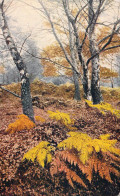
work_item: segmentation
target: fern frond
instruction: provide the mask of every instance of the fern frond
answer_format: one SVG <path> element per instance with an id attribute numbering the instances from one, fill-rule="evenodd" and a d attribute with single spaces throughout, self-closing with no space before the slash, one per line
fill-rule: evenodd
<path id="1" fill-rule="evenodd" d="M 98 157 L 94 155 L 90 158 L 92 159 L 89 159 L 88 164 L 89 167 L 97 173 L 98 172 L 101 177 L 102 178 L 103 178 L 110 182 L 111 183 L 112 183 L 111 176 L 110 178 L 110 173 L 113 173 L 117 176 L 119 176 L 120 174 L 117 169 L 114 168 L 114 166 L 112 166 L 110 161 L 108 161 L 110 160 L 106 161 L 103 159 L 101 159 L 101 160 L 97 158 Z M 87 171 L 86 174 L 88 174 Z"/>
<path id="2" fill-rule="evenodd" d="M 75 166 L 79 164 L 80 161 L 78 156 L 75 155 L 74 151 L 70 151 L 64 150 L 66 151 L 60 151 L 57 153 L 60 158 L 62 158 L 63 161 L 68 161 L 71 165 L 74 164 Z"/>
<path id="3" fill-rule="evenodd" d="M 26 159 L 30 161 L 30 159 L 33 163 L 34 162 L 36 158 L 38 162 L 43 168 L 45 164 L 45 162 L 46 160 L 48 164 L 49 163 L 52 161 L 52 157 L 51 152 L 52 150 L 53 152 L 54 148 L 53 146 L 50 146 L 50 143 L 45 141 L 40 142 L 36 147 L 35 147 L 30 150 L 24 155 L 23 160 Z"/>
<path id="4" fill-rule="evenodd" d="M 105 160 L 106 156 L 109 160 L 110 161 L 112 161 L 117 164 L 118 162 L 118 165 L 120 161 L 120 157 L 117 157 L 113 154 L 111 152 L 107 151 L 108 152 L 104 152 L 103 155 Z"/>
<path id="5" fill-rule="evenodd" d="M 17 120 L 13 123 L 9 124 L 7 130 L 6 128 L 6 132 L 11 133 L 11 134 L 17 131 L 26 130 L 28 130 L 34 128 L 36 126 L 35 123 L 34 123 L 28 118 L 29 117 L 23 114 L 22 115 L 18 115 L 17 118 Z"/>
<path id="6" fill-rule="evenodd" d="M 82 185 L 82 186 L 86 188 L 87 187 L 83 181 L 76 173 L 77 172 L 75 172 L 70 169 L 68 171 L 67 169 L 66 177 L 71 185 L 73 184 L 70 183 L 72 179 L 73 181 L 78 183 Z M 73 186 L 73 187 L 74 187 L 75 186 Z"/>
<path id="7" fill-rule="evenodd" d="M 91 101 L 87 100 L 85 100 L 86 102 L 90 107 L 97 108 L 102 114 L 106 114 L 106 111 L 108 111 L 115 115 L 116 115 L 116 117 L 120 118 L 120 110 L 118 110 L 114 108 L 113 107 L 111 104 L 104 102 L 99 103 L 101 104 L 94 105 L 96 104 L 93 105 Z"/>
<path id="8" fill-rule="evenodd" d="M 47 113 L 48 113 L 50 118 L 60 122 L 66 126 L 73 125 L 74 124 L 74 120 L 69 117 L 71 116 L 67 113 L 59 112 L 58 110 L 55 112 L 51 111 L 47 111 Z"/>
<path id="9" fill-rule="evenodd" d="M 114 147 L 117 141 L 118 140 L 109 140 L 110 135 L 102 135 L 101 134 L 100 139 L 93 139 L 89 136 L 86 134 L 85 134 L 78 132 L 69 132 L 70 137 L 69 137 L 58 144 L 58 148 L 63 148 L 61 149 L 67 150 L 76 149 L 79 153 L 79 157 L 83 164 L 85 164 L 90 157 L 94 151 L 94 149 L 97 153 L 103 151 L 101 152 L 106 152 L 108 151 L 115 154 L 119 155 L 120 153 L 120 149 L 118 149 Z"/>
<path id="10" fill-rule="evenodd" d="M 86 186 L 82 179 L 81 180 L 80 176 L 77 175 L 75 171 L 73 171 L 67 167 L 66 163 L 64 161 L 60 160 L 60 158 L 62 156 L 63 158 L 63 154 L 59 154 L 60 156 L 59 158 L 58 155 L 58 153 L 57 153 L 55 158 L 54 159 L 51 164 L 50 172 L 52 176 L 57 173 L 60 172 L 64 172 L 66 174 L 66 178 L 71 186 L 74 187 L 72 180 L 73 181 L 74 181 L 80 184 L 84 187 L 86 188 Z"/>

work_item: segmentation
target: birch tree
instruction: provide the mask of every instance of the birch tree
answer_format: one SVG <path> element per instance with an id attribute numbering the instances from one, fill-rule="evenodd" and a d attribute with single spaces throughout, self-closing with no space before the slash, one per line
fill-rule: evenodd
<path id="1" fill-rule="evenodd" d="M 73 28 L 75 40 L 74 44 L 76 45 L 77 52 L 76 50 L 77 54 L 78 52 L 78 57 L 82 67 L 83 71 L 83 77 L 82 81 L 84 92 L 85 98 L 89 100 L 91 100 L 90 85 L 88 74 L 88 68 L 85 62 L 84 56 L 82 51 L 85 41 L 87 33 L 88 28 L 87 27 L 85 35 L 82 41 L 81 38 L 80 38 L 78 29 L 77 24 L 77 20 L 79 16 L 80 13 L 87 7 L 87 3 L 80 8 L 79 9 L 76 13 L 74 17 L 72 13 L 72 12 L 69 7 L 70 2 L 66 0 L 62 0 L 64 10 L 68 19 L 68 20 L 71 24 Z"/>
<path id="2" fill-rule="evenodd" d="M 120 47 L 120 43 L 116 41 L 115 46 L 114 43 L 111 47 L 110 44 L 112 43 L 113 39 L 116 34 L 119 34 L 120 28 L 120 19 L 118 18 L 113 24 L 111 28 L 111 32 L 100 40 L 98 42 L 96 39 L 97 36 L 95 35 L 97 34 L 96 30 L 97 22 L 99 25 L 99 21 L 98 20 L 101 14 L 104 10 L 106 7 L 107 3 L 110 4 L 110 1 L 102 0 L 97 1 L 99 2 L 94 2 L 93 0 L 89 0 L 88 3 L 88 20 L 89 28 L 88 32 L 89 40 L 89 48 L 91 56 L 88 60 L 87 63 L 88 64 L 91 60 L 92 67 L 92 71 L 91 88 L 91 92 L 94 104 L 98 104 L 102 101 L 102 97 L 100 89 L 100 68 L 99 57 L 101 53 L 107 50 L 116 49 L 114 48 Z M 101 42 L 103 44 L 100 46 Z M 119 37 L 118 38 L 120 41 Z"/>
<path id="3" fill-rule="evenodd" d="M 102 14 L 108 5 L 110 6 L 110 1 L 108 0 L 99 0 L 97 1 L 89 0 L 86 2 L 82 1 L 80 7 L 78 5 L 76 0 L 77 10 L 75 16 L 73 15 L 71 10 L 69 8 L 69 1 L 67 0 L 62 0 L 64 9 L 67 17 L 68 19 L 72 25 L 74 30 L 74 35 L 76 38 L 76 46 L 80 62 L 83 68 L 83 88 L 87 99 L 89 99 L 89 96 L 90 88 L 88 75 L 89 71 L 88 66 L 91 62 L 92 75 L 91 80 L 91 91 L 93 102 L 94 104 L 98 104 L 102 101 L 102 97 L 100 89 L 100 55 L 107 51 L 115 50 L 120 47 L 120 38 L 118 35 L 115 39 L 115 36 L 119 34 L 120 30 L 120 21 L 119 17 L 113 24 L 109 25 L 109 29 L 110 29 L 105 36 L 99 38 L 97 35 L 98 33 L 95 28 L 99 29 L 100 25 L 104 27 L 104 21 L 102 24 L 100 21 L 101 12 Z M 85 57 L 83 52 L 86 42 L 87 38 L 88 40 L 89 55 Z M 80 31 L 81 28 L 84 33 L 84 35 L 82 38 Z M 85 18 L 85 23 L 82 22 L 81 17 Z"/>
<path id="4" fill-rule="evenodd" d="M 80 73 L 78 69 L 77 68 L 77 62 L 74 46 L 74 32 L 70 22 L 69 21 L 68 19 L 67 26 L 68 38 L 70 53 L 69 55 L 67 51 L 66 51 L 64 43 L 62 43 L 62 42 L 59 38 L 58 34 L 56 30 L 55 25 L 51 18 L 51 16 L 44 4 L 41 0 L 38 0 L 38 1 L 42 7 L 44 11 L 45 15 L 46 15 L 51 27 L 53 33 L 55 38 L 63 52 L 65 57 L 67 61 L 71 67 L 71 69 L 73 73 L 73 79 L 75 88 L 74 99 L 78 100 L 82 99 L 80 97 L 80 87 L 79 83 Z"/>
<path id="5" fill-rule="evenodd" d="M 17 67 L 18 71 L 19 70 L 21 81 L 21 98 L 23 110 L 23 113 L 29 117 L 33 122 L 34 120 L 34 114 L 32 105 L 32 101 L 31 97 L 30 88 L 29 75 L 27 71 L 26 66 L 24 63 L 22 58 L 16 46 L 11 34 L 8 26 L 4 9 L 4 0 L 3 0 L 0 2 L 1 20 L 1 27 L 4 38 L 7 46 L 14 62 Z"/>

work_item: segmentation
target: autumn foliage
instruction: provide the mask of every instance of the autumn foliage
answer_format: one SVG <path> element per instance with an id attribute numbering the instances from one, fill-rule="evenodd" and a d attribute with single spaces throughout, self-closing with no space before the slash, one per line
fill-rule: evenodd
<path id="1" fill-rule="evenodd" d="M 35 123 L 32 122 L 26 115 L 22 114 L 23 115 L 18 115 L 17 120 L 13 123 L 9 124 L 8 129 L 7 127 L 6 132 L 11 133 L 12 133 L 23 130 L 28 130 L 34 128 L 36 126 Z"/>
<path id="2" fill-rule="evenodd" d="M 99 109 L 99 110 L 102 114 L 106 114 L 107 111 L 108 113 L 108 111 L 112 113 L 112 115 L 114 115 L 119 118 L 120 118 L 120 110 L 118 110 L 114 108 L 113 107 L 111 104 L 104 102 L 99 103 L 101 104 L 95 104 L 93 105 L 91 101 L 87 100 L 86 99 L 86 103 L 91 107 Z"/>
<path id="3" fill-rule="evenodd" d="M 38 145 L 29 151 L 24 155 L 23 160 L 26 159 L 30 160 L 34 162 L 35 158 L 41 166 L 44 167 L 46 163 L 50 163 L 50 172 L 53 177 L 54 175 L 62 172 L 66 174 L 66 178 L 71 186 L 74 187 L 73 181 L 74 182 L 76 182 L 80 184 L 84 187 L 86 187 L 86 185 L 83 181 L 80 175 L 78 175 L 74 169 L 70 169 L 72 168 L 68 165 L 74 165 L 74 167 L 78 167 L 81 172 L 86 175 L 86 179 L 91 183 L 93 176 L 93 170 L 95 173 L 99 173 L 100 177 L 105 179 L 111 183 L 112 183 L 112 180 L 110 174 L 112 173 L 117 176 L 119 176 L 119 172 L 118 172 L 117 168 L 119 165 L 120 159 L 119 157 L 120 151 L 117 147 L 116 149 L 115 146 L 116 140 L 111 140 L 109 139 L 110 135 L 109 134 L 103 135 L 100 136 L 100 139 L 92 139 L 89 135 L 78 132 L 69 132 L 70 137 L 69 137 L 65 140 L 59 143 L 56 149 L 47 142 L 45 141 L 40 142 Z M 55 151 L 53 157 L 51 152 L 53 152 Z"/>
<path id="4" fill-rule="evenodd" d="M 24 155 L 23 160 L 26 159 L 31 160 L 33 163 L 35 160 L 36 158 L 38 162 L 43 168 L 45 166 L 45 162 L 46 160 L 48 164 L 49 163 L 53 160 L 52 159 L 51 151 L 54 150 L 54 147 L 50 146 L 50 143 L 46 141 L 43 141 L 41 142 L 35 147 L 30 150 Z"/>
<path id="5" fill-rule="evenodd" d="M 50 118 L 59 122 L 66 126 L 71 125 L 75 124 L 74 123 L 74 120 L 69 117 L 71 116 L 67 113 L 64 113 L 57 110 L 56 112 L 50 111 L 48 111 L 49 116 Z"/>

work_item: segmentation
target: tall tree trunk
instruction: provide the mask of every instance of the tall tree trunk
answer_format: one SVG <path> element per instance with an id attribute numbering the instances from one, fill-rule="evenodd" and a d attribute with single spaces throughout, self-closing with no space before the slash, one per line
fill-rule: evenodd
<path id="1" fill-rule="evenodd" d="M 91 56 L 95 56 L 92 60 L 91 65 L 92 63 L 92 72 L 91 87 L 91 91 L 93 102 L 93 104 L 99 104 L 102 100 L 102 95 L 100 89 L 100 70 L 99 59 L 99 55 L 96 55 L 97 54 L 99 50 L 97 45 L 96 43 L 95 34 L 94 30 L 95 32 L 96 17 L 95 19 L 93 4 L 93 0 L 89 0 L 89 7 L 88 11 L 89 23 L 90 26 L 89 31 L 89 47 L 91 55 Z"/>
<path id="2" fill-rule="evenodd" d="M 77 73 L 75 73 L 77 72 L 73 70 L 73 78 L 75 90 L 74 95 L 74 99 L 77 100 L 81 100 L 80 94 L 80 90 L 79 77 Z"/>
<path id="3" fill-rule="evenodd" d="M 74 99 L 79 100 L 81 100 L 80 94 L 80 90 L 79 77 L 76 71 L 77 69 L 77 60 L 76 56 L 75 43 L 74 45 L 75 41 L 74 32 L 72 26 L 72 25 L 69 20 L 68 18 L 69 33 L 69 42 L 70 50 L 72 65 L 73 74 L 73 78 L 75 90 L 74 95 Z"/>
<path id="4" fill-rule="evenodd" d="M 12 37 L 10 33 L 9 28 L 7 24 L 7 23 L 4 10 L 3 9 L 3 5 L 4 1 L 2 1 L 2 3 L 0 5 L 1 14 L 2 22 L 2 29 L 3 35 L 5 39 L 5 41 L 13 59 L 13 60 L 17 67 L 19 71 L 21 80 L 21 98 L 23 110 L 23 114 L 27 115 L 33 122 L 34 120 L 34 113 L 32 105 L 32 101 L 31 97 L 30 90 L 29 73 L 28 75 L 26 67 L 19 53 Z"/>
<path id="5" fill-rule="evenodd" d="M 88 67 L 85 62 L 83 58 L 81 45 L 80 43 L 80 39 L 79 34 L 77 30 L 77 28 L 75 22 L 72 22 L 72 25 L 74 30 L 74 34 L 76 39 L 75 42 L 77 50 L 79 60 L 81 64 L 83 71 L 83 85 L 84 95 L 86 99 L 91 100 L 91 94 L 89 82 L 88 73 Z"/>
<path id="6" fill-rule="evenodd" d="M 79 46 L 77 50 L 78 50 L 78 56 L 82 66 L 83 72 L 83 79 L 82 83 L 83 85 L 84 95 L 87 100 L 91 100 L 91 89 L 89 77 L 89 73 L 88 66 L 86 65 L 84 60 L 83 59 L 81 52 L 79 50 Z"/>
<path id="7" fill-rule="evenodd" d="M 100 72 L 99 59 L 99 55 L 98 55 L 92 59 L 92 72 L 91 87 L 91 91 L 93 102 L 93 104 L 98 104 L 102 101 L 102 97 L 100 89 Z"/>

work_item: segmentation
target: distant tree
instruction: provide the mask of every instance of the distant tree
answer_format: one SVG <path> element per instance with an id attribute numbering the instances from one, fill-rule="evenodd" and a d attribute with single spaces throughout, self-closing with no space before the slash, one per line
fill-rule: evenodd
<path id="1" fill-rule="evenodd" d="M 33 122 L 34 120 L 34 114 L 32 105 L 32 101 L 30 92 L 30 88 L 29 75 L 27 71 L 26 66 L 24 63 L 22 58 L 20 54 L 10 33 L 10 31 L 7 22 L 5 14 L 4 4 L 4 0 L 2 0 L 1 4 L 0 2 L 1 19 L 2 23 L 1 27 L 6 44 L 13 59 L 13 60 L 19 71 L 21 79 L 21 98 L 23 109 L 23 113 L 29 117 Z"/>

